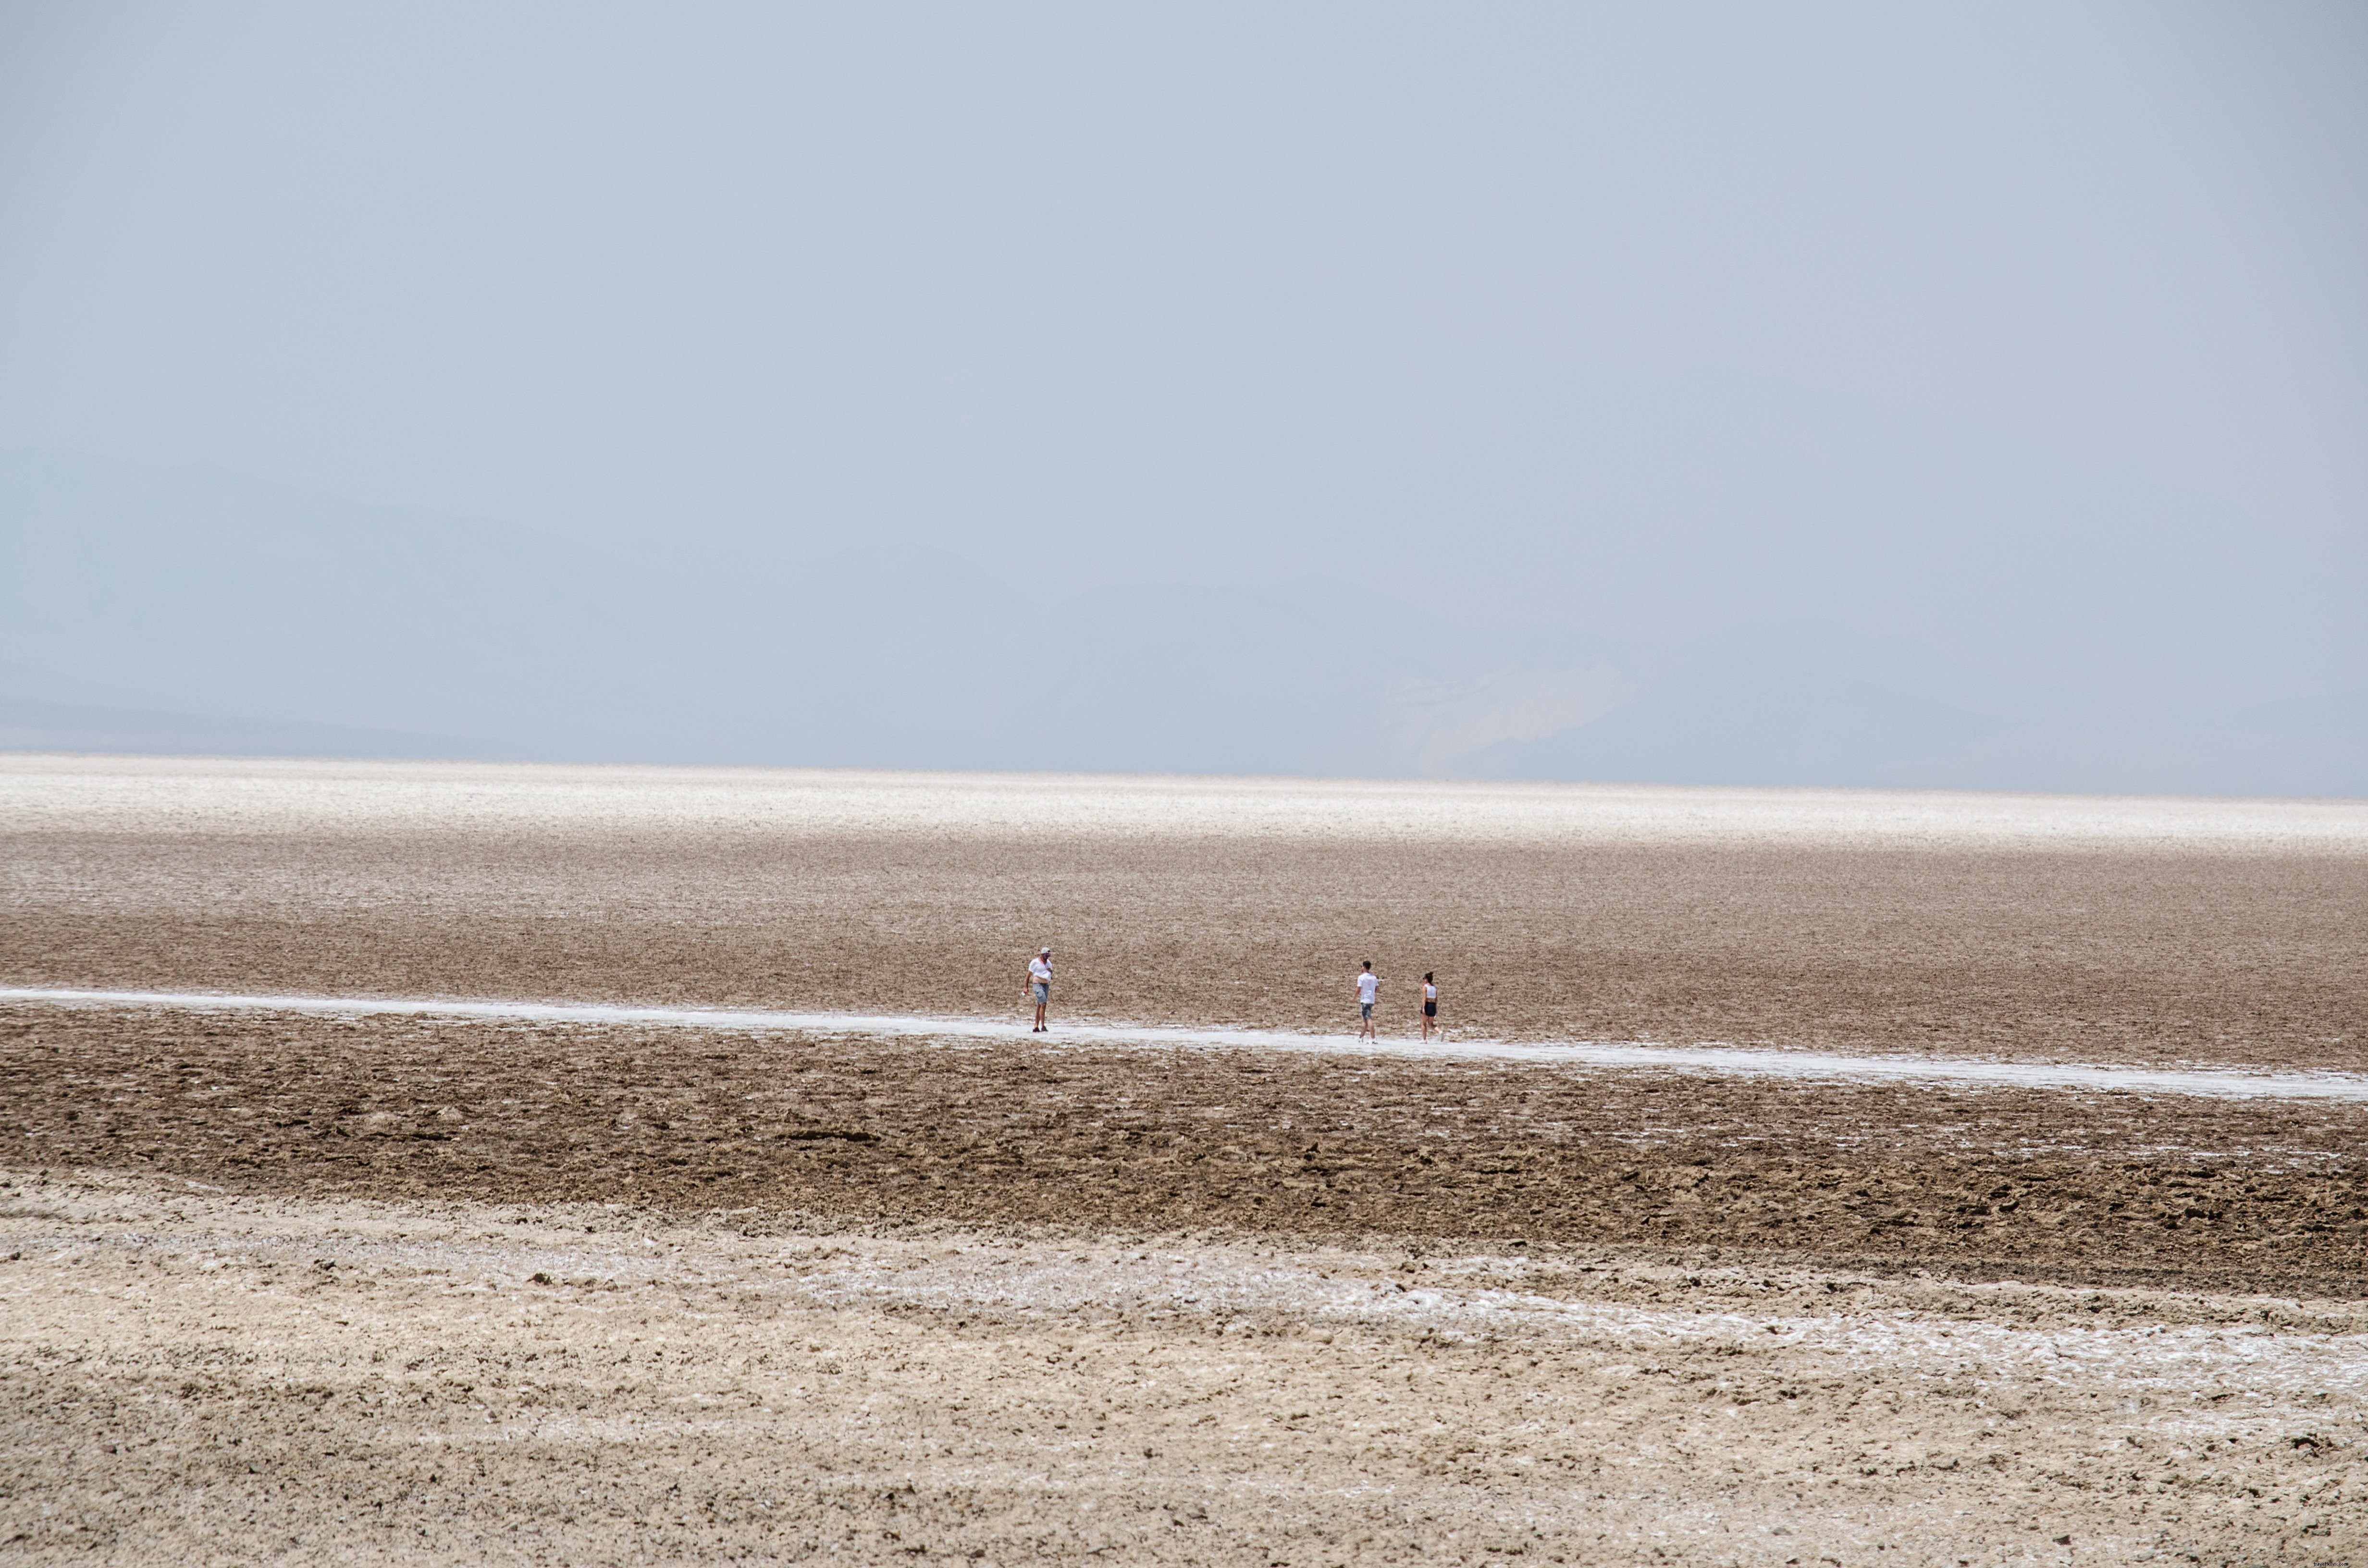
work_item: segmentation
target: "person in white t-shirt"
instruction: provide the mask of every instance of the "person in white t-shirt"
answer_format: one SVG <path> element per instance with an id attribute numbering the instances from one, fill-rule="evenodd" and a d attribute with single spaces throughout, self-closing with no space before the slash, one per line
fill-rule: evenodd
<path id="1" fill-rule="evenodd" d="M 1034 1021 L 1032 1032 L 1049 1032 L 1046 1015 L 1053 975 L 1052 963 L 1053 951 L 1047 945 L 1028 966 L 1029 980 L 1022 994 L 1032 998 L 1034 1008 Z"/>
<path id="2" fill-rule="evenodd" d="M 1376 1038 L 1372 1017 L 1381 982 L 1373 972 L 1371 961 L 1364 961 L 1361 971 L 1356 978 L 1356 986 L 1360 1013 L 1360 1039 Z"/>

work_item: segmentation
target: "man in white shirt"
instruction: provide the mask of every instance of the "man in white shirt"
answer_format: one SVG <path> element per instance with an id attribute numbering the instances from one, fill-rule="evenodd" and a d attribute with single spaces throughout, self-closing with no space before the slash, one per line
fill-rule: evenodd
<path id="1" fill-rule="evenodd" d="M 1355 982 L 1360 1011 L 1360 1039 L 1376 1039 L 1372 1019 L 1380 982 L 1378 977 L 1374 974 L 1370 961 L 1365 961 Z"/>
<path id="2" fill-rule="evenodd" d="M 1048 946 L 1040 949 L 1040 954 L 1028 965 L 1029 980 L 1024 994 L 1032 997 L 1034 1007 L 1034 1023 L 1032 1032 L 1049 1032 L 1046 1016 L 1053 973 L 1051 962 L 1053 950 Z"/>

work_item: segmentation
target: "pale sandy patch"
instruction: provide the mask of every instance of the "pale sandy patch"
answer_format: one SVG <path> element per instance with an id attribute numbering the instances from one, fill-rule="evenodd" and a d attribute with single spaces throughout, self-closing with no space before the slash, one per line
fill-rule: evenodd
<path id="1" fill-rule="evenodd" d="M 0 1341 L 12 1479 L 0 1499 L 0 1530 L 20 1559 L 645 1562 L 705 1558 L 1015 1561 L 1378 1562 L 1514 1554 L 1570 1562 L 2132 1562 L 2198 1554 L 2340 1563 L 2367 1553 L 2368 1323 L 2357 1304 L 2142 1290 L 2083 1291 L 1748 1269 L 1686 1271 L 1557 1249 L 1531 1256 L 1350 1249 L 1195 1235 L 767 1225 L 746 1214 L 676 1222 L 629 1209 L 249 1199 L 149 1177 L 17 1175 L 0 1192 Z"/>

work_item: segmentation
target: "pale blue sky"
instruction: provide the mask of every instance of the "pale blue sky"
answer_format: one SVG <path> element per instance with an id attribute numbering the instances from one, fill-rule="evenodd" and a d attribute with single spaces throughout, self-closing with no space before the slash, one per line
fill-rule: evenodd
<path id="1" fill-rule="evenodd" d="M 2110 692 L 2270 700 L 2359 687 L 2368 653 L 2368 12 L 2353 6 L 797 7 L 393 5 L 0 6 L 0 443 L 150 463 L 198 461 L 355 498 L 528 525 L 632 555 L 729 553 L 790 563 L 856 543 L 945 548 L 1059 597 L 1127 583 L 1419 587 L 1446 614 L 1681 643 L 1795 623 L 1912 639 L 1968 671 Z"/>

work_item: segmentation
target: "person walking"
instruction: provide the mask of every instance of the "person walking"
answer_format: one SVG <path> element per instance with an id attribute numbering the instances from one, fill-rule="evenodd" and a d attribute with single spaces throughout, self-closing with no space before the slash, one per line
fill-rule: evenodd
<path id="1" fill-rule="evenodd" d="M 1375 1039 L 1373 1014 L 1381 982 L 1372 971 L 1372 962 L 1364 961 L 1356 981 L 1356 985 L 1360 1013 L 1360 1039 Z"/>
<path id="2" fill-rule="evenodd" d="M 1438 1013 L 1438 990 L 1434 973 L 1426 971 L 1422 991 L 1422 1007 L 1421 1038 L 1426 1041 L 1432 1036 Z"/>
<path id="3" fill-rule="evenodd" d="M 1023 994 L 1031 997 L 1034 1005 L 1034 1019 L 1032 1032 L 1050 1032 L 1046 1018 L 1050 986 L 1053 977 L 1052 962 L 1053 949 L 1046 945 L 1028 965 L 1029 979 Z"/>

